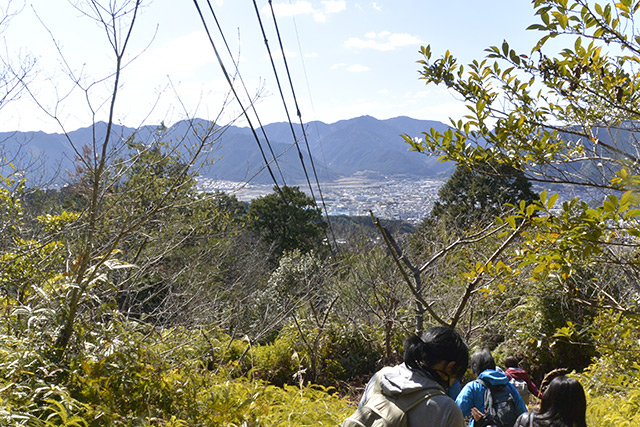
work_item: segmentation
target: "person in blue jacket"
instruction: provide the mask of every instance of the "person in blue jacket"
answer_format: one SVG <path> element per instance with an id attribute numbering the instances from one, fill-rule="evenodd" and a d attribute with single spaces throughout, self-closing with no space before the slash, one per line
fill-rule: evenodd
<path id="1" fill-rule="evenodd" d="M 496 369 L 496 365 L 492 355 L 487 349 L 476 352 L 472 355 L 470 361 L 470 366 L 472 373 L 485 383 L 491 386 L 496 385 L 506 385 L 506 388 L 513 398 L 516 405 L 516 414 L 514 420 L 521 414 L 527 411 L 526 405 L 514 385 L 510 383 L 508 378 L 505 373 Z M 456 402 L 462 411 L 465 417 L 471 417 L 469 427 L 484 425 L 481 420 L 485 409 L 484 399 L 486 387 L 477 381 L 471 381 L 465 385 L 456 398 Z"/>

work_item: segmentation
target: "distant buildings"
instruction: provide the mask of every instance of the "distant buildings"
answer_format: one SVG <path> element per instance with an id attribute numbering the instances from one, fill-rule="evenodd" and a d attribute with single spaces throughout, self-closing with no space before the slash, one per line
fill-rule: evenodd
<path id="1" fill-rule="evenodd" d="M 320 184 L 327 212 L 331 215 L 349 215 L 354 216 L 369 215 L 370 210 L 378 217 L 386 219 L 400 219 L 416 224 L 426 217 L 438 195 L 438 191 L 445 181 L 430 179 L 424 179 L 414 180 L 406 178 L 390 178 L 384 181 L 376 181 L 364 178 L 348 178 L 333 182 Z M 213 181 L 201 178 L 198 182 L 198 190 L 207 192 L 222 191 L 235 195 L 240 201 L 248 201 L 272 192 L 272 186 L 240 183 L 231 181 Z M 306 185 L 300 185 L 300 189 L 310 194 Z M 315 187 L 314 192 L 320 206 L 319 193 Z"/>

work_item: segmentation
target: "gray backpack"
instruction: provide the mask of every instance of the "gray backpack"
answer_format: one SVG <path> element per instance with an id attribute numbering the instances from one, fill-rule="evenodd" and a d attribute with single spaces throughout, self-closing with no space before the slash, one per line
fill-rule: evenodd
<path id="1" fill-rule="evenodd" d="M 522 398 L 526 405 L 529 401 L 529 399 L 530 393 L 528 389 L 528 385 L 526 381 L 518 379 L 512 377 L 507 374 L 509 378 L 509 382 L 514 385 L 515 388 L 518 392 Z"/>
<path id="2" fill-rule="evenodd" d="M 498 385 L 492 385 L 480 379 L 475 380 L 484 386 L 485 389 L 484 398 L 486 425 L 493 427 L 513 427 L 518 416 L 518 409 L 514 397 L 507 388 L 506 384 Z"/>
<path id="3" fill-rule="evenodd" d="M 378 377 L 371 394 L 371 395 L 362 407 L 358 408 L 355 413 L 341 423 L 339 427 L 404 427 L 408 426 L 407 414 L 409 411 L 430 398 L 437 395 L 445 395 L 444 391 L 439 388 L 430 388 L 418 390 L 414 392 L 400 395 L 397 399 L 383 394 L 380 389 Z"/>

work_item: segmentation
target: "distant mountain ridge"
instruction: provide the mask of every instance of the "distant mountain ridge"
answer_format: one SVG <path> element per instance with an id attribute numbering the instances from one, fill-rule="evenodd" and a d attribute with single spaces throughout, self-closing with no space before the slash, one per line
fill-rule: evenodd
<path id="1" fill-rule="evenodd" d="M 392 176 L 400 176 L 417 179 L 439 176 L 448 173 L 453 166 L 449 163 L 439 163 L 436 157 L 409 151 L 409 145 L 399 136 L 405 133 L 417 138 L 432 128 L 442 132 L 448 128 L 441 122 L 399 117 L 379 121 L 369 115 L 328 124 L 318 121 L 306 123 L 303 134 L 300 124 L 293 125 L 293 134 L 289 123 L 276 123 L 265 125 L 264 129 L 272 149 L 267 146 L 261 129 L 256 130 L 266 157 L 272 162 L 271 150 L 277 155 L 278 161 L 270 164 L 278 180 L 281 172 L 288 185 L 303 183 L 305 176 L 294 141 L 294 132 L 308 173 L 313 178 L 313 171 L 307 148 L 308 144 L 319 179 L 325 182 L 360 174 L 377 180 Z M 43 165 L 47 176 L 56 176 L 56 184 L 63 184 L 69 175 L 61 172 L 74 170 L 74 160 L 77 156 L 69 141 L 73 141 L 77 149 L 90 142 L 95 135 L 105 135 L 107 126 L 100 122 L 94 127 L 81 128 L 66 134 L 47 134 L 43 132 L 0 132 L 1 154 L 10 161 L 14 160 L 18 167 L 25 165 Z M 216 160 L 211 164 L 201 164 L 198 171 L 202 177 L 217 180 L 243 181 L 250 180 L 255 183 L 268 184 L 273 182 L 264 165 L 264 160 L 250 128 L 230 126 L 221 131 L 210 153 Z M 112 132 L 113 137 L 122 141 L 136 133 L 136 140 L 150 141 L 157 136 L 158 127 L 150 126 L 136 129 L 115 125 Z M 185 148 L 195 141 L 186 122 L 179 122 L 162 132 L 162 139 L 177 139 L 184 137 Z M 111 156 L 123 156 L 127 153 L 110 152 Z M 198 120 L 205 127 L 209 122 Z"/>

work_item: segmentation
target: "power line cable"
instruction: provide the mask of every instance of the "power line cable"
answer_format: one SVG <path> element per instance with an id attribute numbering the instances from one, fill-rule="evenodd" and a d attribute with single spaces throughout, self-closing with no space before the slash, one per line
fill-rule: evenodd
<path id="1" fill-rule="evenodd" d="M 306 86 L 307 92 L 309 99 L 312 114 L 315 118 L 315 110 L 312 93 L 310 85 L 305 61 L 304 60 L 304 53 L 301 45 L 300 38 L 296 21 L 295 16 L 292 16 L 293 27 L 295 32 L 298 49 L 299 54 Z M 321 153 L 321 156 L 323 160 L 325 173 L 328 173 L 328 169 L 326 166 L 326 157 L 323 146 L 322 139 L 318 126 L 318 121 L 314 119 L 313 125 L 320 149 Z M 289 4 L 292 5 L 292 0 L 289 0 Z"/>
<path id="2" fill-rule="evenodd" d="M 210 11 L 214 19 L 220 34 L 225 45 L 228 53 L 234 65 L 236 73 L 244 89 L 247 98 L 251 100 L 252 98 L 242 77 L 239 70 L 239 65 L 235 60 L 220 24 L 216 14 L 211 4 L 210 0 L 206 0 Z M 250 105 L 258 123 L 277 168 L 283 183 L 286 187 L 286 182 L 278 161 L 262 123 L 257 112 L 254 102 L 250 102 Z"/>
<path id="3" fill-rule="evenodd" d="M 279 194 L 286 200 L 284 194 L 277 181 L 270 166 L 254 127 L 236 91 L 234 86 L 221 58 L 218 50 L 214 42 L 197 0 L 193 0 L 196 8 L 211 44 L 214 50 L 216 57 L 226 79 L 234 96 L 236 99 L 250 127 L 255 140 L 259 148 L 264 161 L 267 167 L 267 169 L 272 179 Z"/>
<path id="4" fill-rule="evenodd" d="M 302 117 L 293 84 L 285 53 L 283 44 L 272 3 L 272 0 L 269 0 L 269 3 L 282 55 L 295 106 L 297 115 L 299 119 L 301 128 L 307 149 L 314 176 L 316 182 L 323 207 L 336 249 L 337 249 L 337 244 L 324 199 L 310 148 L 308 139 L 303 122 Z M 292 132 L 294 127 L 291 124 Z M 287 113 L 287 117 L 289 117 L 288 112 Z M 309 185 L 311 187 L 310 182 Z"/>
<path id="5" fill-rule="evenodd" d="M 317 201 L 310 180 L 304 161 L 303 155 L 299 145 L 297 137 L 290 116 L 284 95 L 278 74 L 273 57 L 259 11 L 256 0 L 253 0 L 253 2 L 257 18 L 261 29 L 265 44 L 270 60 L 275 77 L 278 88 L 283 104 L 289 125 L 298 153 L 299 157 L 311 194 L 313 200 L 317 205 Z"/>
<path id="6" fill-rule="evenodd" d="M 265 45 L 270 58 L 273 70 L 281 97 L 287 118 L 299 156 L 311 195 L 314 202 L 317 206 L 317 202 L 304 160 L 289 112 L 273 57 L 259 11 L 255 0 L 254 1 L 254 6 L 264 39 Z M 322 203 L 335 248 L 337 251 L 337 243 L 331 222 L 328 213 L 315 168 L 304 126 L 293 87 L 291 76 L 286 59 L 286 56 L 277 24 L 273 7 L 270 0 L 271 11 L 273 16 L 275 26 L 277 33 L 283 59 L 285 65 L 297 112 L 300 122 L 301 129 L 306 142 L 308 154 L 312 165 L 317 186 L 321 197 Z M 330 236 L 325 232 L 328 242 Z"/>

